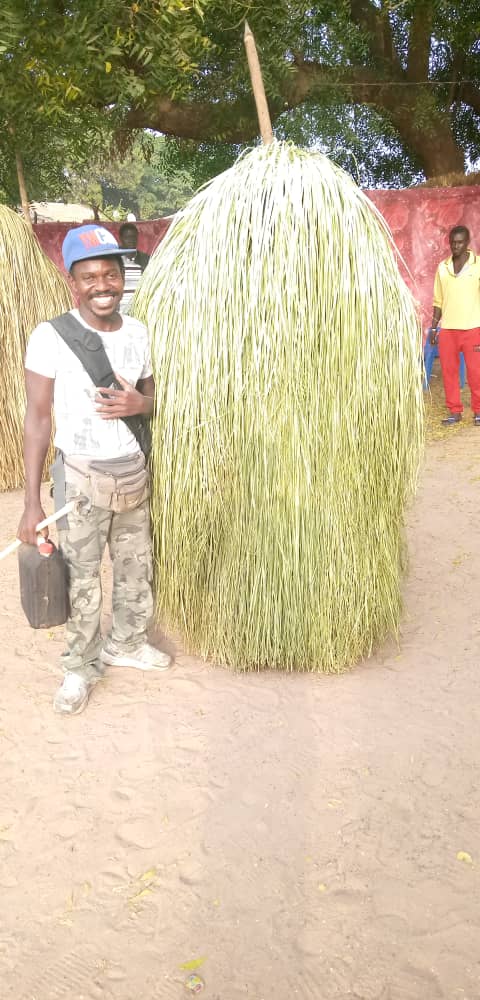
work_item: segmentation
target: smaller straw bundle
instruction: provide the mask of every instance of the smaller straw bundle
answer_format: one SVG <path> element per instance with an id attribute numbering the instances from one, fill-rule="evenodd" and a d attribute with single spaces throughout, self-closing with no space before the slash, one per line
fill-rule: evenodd
<path id="1" fill-rule="evenodd" d="M 21 487 L 24 481 L 23 455 L 23 427 L 25 408 L 24 357 L 29 334 L 37 324 L 71 308 L 72 301 L 67 283 L 53 263 L 45 256 L 34 235 L 20 216 L 4 205 L 0 205 L 0 411 L 2 415 L 0 435 L 0 491 Z"/>

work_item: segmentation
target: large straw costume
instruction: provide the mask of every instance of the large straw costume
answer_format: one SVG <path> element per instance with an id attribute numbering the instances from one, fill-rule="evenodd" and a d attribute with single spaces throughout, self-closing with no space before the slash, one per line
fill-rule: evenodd
<path id="1" fill-rule="evenodd" d="M 175 220 L 149 265 L 133 307 L 152 332 L 157 404 L 154 422 L 153 507 L 158 613 L 167 625 L 181 631 L 189 648 L 236 667 L 338 671 L 354 663 L 398 626 L 401 609 L 400 588 L 403 564 L 403 512 L 416 478 L 422 438 L 421 336 L 412 298 L 400 276 L 389 234 L 376 209 L 350 178 L 323 156 L 275 142 L 251 151 L 197 194 Z"/>
<path id="2" fill-rule="evenodd" d="M 2 416 L 0 423 L 0 491 L 21 487 L 24 481 L 23 454 L 23 428 L 25 412 L 25 388 L 24 361 L 26 344 L 30 333 L 39 323 L 71 308 L 72 300 L 66 281 L 56 267 L 44 254 L 31 230 L 20 216 L 6 206 L 0 205 L 0 408 Z"/>

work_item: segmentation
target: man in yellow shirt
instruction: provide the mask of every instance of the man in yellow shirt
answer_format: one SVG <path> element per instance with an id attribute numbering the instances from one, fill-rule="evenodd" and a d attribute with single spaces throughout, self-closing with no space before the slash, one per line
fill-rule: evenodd
<path id="1" fill-rule="evenodd" d="M 439 343 L 439 353 L 447 407 L 451 414 L 441 422 L 448 426 L 461 421 L 463 408 L 461 400 L 459 382 L 459 354 L 463 353 L 466 365 L 467 378 L 471 393 L 471 404 L 474 415 L 474 424 L 480 427 L 480 258 L 469 248 L 470 234 L 466 226 L 456 226 L 449 233 L 451 256 L 441 262 L 437 269 L 434 285 L 433 312 L 430 339 L 431 344 Z M 438 329 L 441 318 L 441 335 L 438 339 Z"/>

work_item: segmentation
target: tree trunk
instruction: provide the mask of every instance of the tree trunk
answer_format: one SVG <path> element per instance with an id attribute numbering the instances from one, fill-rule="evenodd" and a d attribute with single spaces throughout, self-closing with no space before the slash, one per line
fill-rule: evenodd
<path id="1" fill-rule="evenodd" d="M 390 109 L 391 119 L 405 144 L 416 156 L 428 180 L 429 179 L 451 173 L 465 173 L 465 164 L 463 150 L 456 144 L 447 114 L 442 115 L 433 109 L 428 127 L 416 123 L 416 108 L 414 102 L 410 105 L 399 105 L 394 109 Z"/>
<path id="2" fill-rule="evenodd" d="M 33 228 L 30 213 L 30 209 L 24 174 L 23 161 L 19 151 L 15 149 L 15 154 L 17 174 L 19 191 L 24 218 L 26 223 L 33 232 Z"/>
<path id="3" fill-rule="evenodd" d="M 447 135 L 445 143 L 440 137 L 424 136 L 420 153 L 416 150 L 421 161 L 426 178 L 430 179 L 452 173 L 465 174 L 465 162 L 463 153 L 455 144 L 451 135 Z"/>

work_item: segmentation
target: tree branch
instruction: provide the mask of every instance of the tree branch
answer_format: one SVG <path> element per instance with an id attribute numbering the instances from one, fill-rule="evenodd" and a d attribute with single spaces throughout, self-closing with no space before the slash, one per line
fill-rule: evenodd
<path id="1" fill-rule="evenodd" d="M 195 101 L 189 102 L 177 102 L 160 95 L 145 108 L 133 108 L 128 114 L 123 126 L 124 130 L 150 128 L 168 135 L 172 135 L 197 141 L 217 140 L 235 143 L 245 142 L 255 138 L 258 132 L 258 124 L 253 100 L 239 99 L 217 103 Z M 278 117 L 280 110 L 275 102 L 269 101 L 269 105 L 273 118 Z"/>
<path id="2" fill-rule="evenodd" d="M 428 79 L 430 50 L 434 15 L 432 0 L 417 0 L 414 6 L 414 11 L 410 27 L 407 62 L 407 77 L 409 81 L 422 81 Z"/>
<path id="3" fill-rule="evenodd" d="M 381 62 L 385 58 L 383 26 L 379 11 L 371 5 L 371 3 L 364 0 L 351 0 L 350 5 L 351 15 L 352 19 L 357 26 L 367 37 L 370 50 L 375 59 Z"/>
<path id="4" fill-rule="evenodd" d="M 380 80 L 374 70 L 363 67 L 331 67 L 305 60 L 297 64 L 285 81 L 281 98 L 268 101 L 273 121 L 283 112 L 297 107 L 308 99 L 314 99 L 320 87 L 328 88 L 345 103 L 369 105 L 387 116 L 422 164 L 428 177 L 450 171 L 464 171 L 463 151 L 456 145 L 450 126 L 448 113 L 440 108 L 431 112 L 429 130 L 425 129 L 423 122 L 417 123 L 416 110 L 419 94 L 430 90 L 431 81 L 425 80 L 423 88 L 405 86 L 405 80 L 391 79 Z M 195 102 L 174 102 L 162 96 L 145 109 L 132 109 L 125 124 L 127 129 L 152 128 L 165 134 L 196 140 L 219 140 L 235 143 L 248 142 L 258 135 L 258 127 L 253 99 L 246 97 L 221 103 Z M 472 106 L 480 108 L 480 91 L 473 87 Z M 468 100 L 466 89 L 462 94 L 462 100 Z"/>
<path id="5" fill-rule="evenodd" d="M 197 101 L 185 102 L 174 101 L 164 96 L 160 96 L 144 108 L 134 108 L 128 113 L 125 125 L 126 129 L 152 128 L 164 133 L 199 141 L 216 139 L 232 142 L 248 141 L 256 136 L 258 129 L 253 99 L 249 96 L 218 102 Z M 281 98 L 269 99 L 269 106 L 274 120 L 283 112 L 297 107 L 310 98 L 314 97 L 320 87 L 337 90 L 345 101 L 392 109 L 405 101 L 405 90 L 396 79 L 380 80 L 374 70 L 363 67 L 349 67 L 343 69 L 305 60 L 297 63 L 283 84 Z"/>
<path id="6" fill-rule="evenodd" d="M 395 71 L 398 76 L 403 75 L 403 68 L 395 47 L 390 19 L 388 14 L 388 10 L 383 9 L 379 14 L 380 21 L 381 21 L 384 44 L 384 58 L 386 63 Z"/>
<path id="7" fill-rule="evenodd" d="M 458 99 L 459 99 L 467 104 L 478 114 L 480 114 L 480 88 L 472 82 L 460 83 L 458 89 Z"/>
<path id="8" fill-rule="evenodd" d="M 390 72 L 400 77 L 404 73 L 394 45 L 390 21 L 387 10 L 380 9 L 374 6 L 367 0 L 351 0 L 350 7 L 352 19 L 364 34 L 370 50 L 371 55 L 377 65 L 384 70 L 387 66 Z"/>
<path id="9" fill-rule="evenodd" d="M 165 134 L 196 140 L 218 140 L 236 143 L 249 141 L 258 135 L 258 125 L 253 98 L 248 96 L 218 103 L 201 101 L 177 102 L 160 95 L 145 108 L 133 108 L 128 114 L 124 125 L 125 129 L 153 128 Z M 381 87 L 369 88 L 367 84 L 379 82 L 374 72 L 363 68 L 349 68 L 345 70 L 303 60 L 296 64 L 283 85 L 281 98 L 268 100 L 272 119 L 276 119 L 282 112 L 296 108 L 314 94 L 319 85 L 336 88 L 353 85 L 356 89 L 350 98 L 348 90 L 344 98 L 354 103 L 380 103 L 388 98 L 388 83 Z"/>

